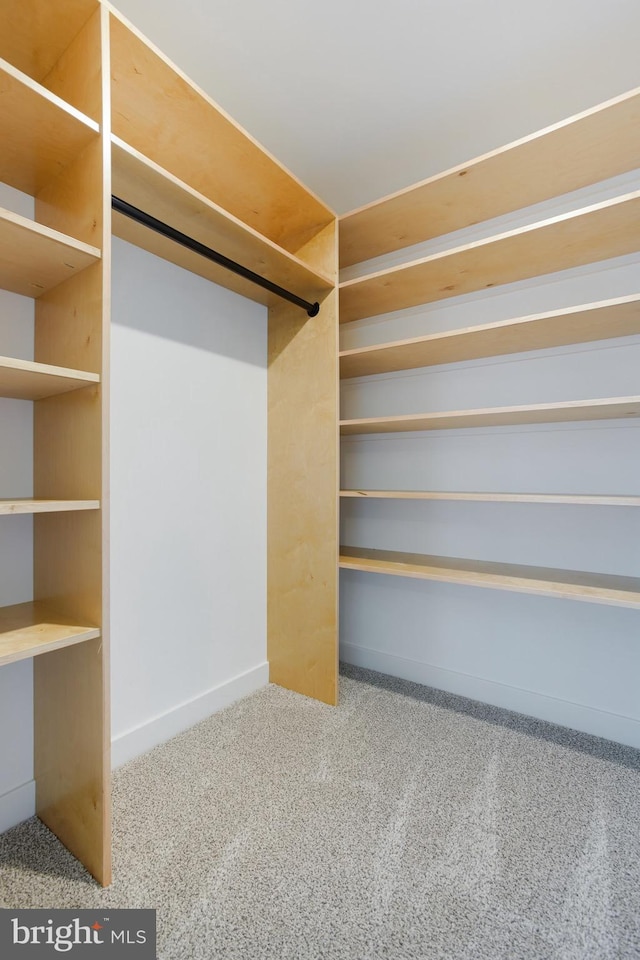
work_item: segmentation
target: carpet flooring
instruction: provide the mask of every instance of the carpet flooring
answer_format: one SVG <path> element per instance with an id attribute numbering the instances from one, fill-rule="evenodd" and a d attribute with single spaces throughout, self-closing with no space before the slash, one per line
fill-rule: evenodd
<path id="1" fill-rule="evenodd" d="M 426 688 L 347 666 L 341 678 L 341 705 L 334 709 L 274 686 L 267 687 L 116 771 L 114 787 L 114 883 L 103 891 L 35 818 L 0 836 L 0 907 L 154 907 L 158 918 L 158 956 L 163 960 L 210 958 L 234 960 L 614 960 L 640 958 L 640 752 Z"/>

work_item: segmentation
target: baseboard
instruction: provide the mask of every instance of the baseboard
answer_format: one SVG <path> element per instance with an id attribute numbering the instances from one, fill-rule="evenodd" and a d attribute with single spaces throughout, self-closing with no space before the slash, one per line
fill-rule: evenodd
<path id="1" fill-rule="evenodd" d="M 269 664 L 265 662 L 207 691 L 203 694 L 172 709 L 117 737 L 112 740 L 112 768 L 116 768 L 168 740 L 237 700 L 242 698 L 266 685 L 269 680 Z"/>
<path id="2" fill-rule="evenodd" d="M 350 664 L 440 689 L 448 692 L 524 714 L 640 749 L 640 720 L 533 692 L 528 690 L 434 666 L 429 664 L 347 643 L 341 643 L 340 648 L 341 659 Z"/>
<path id="3" fill-rule="evenodd" d="M 0 834 L 27 819 L 35 815 L 35 780 L 31 780 L 0 796 Z"/>

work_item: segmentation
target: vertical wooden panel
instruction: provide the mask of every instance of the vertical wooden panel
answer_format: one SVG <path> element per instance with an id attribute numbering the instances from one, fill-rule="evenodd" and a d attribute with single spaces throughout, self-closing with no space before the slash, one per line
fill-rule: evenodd
<path id="1" fill-rule="evenodd" d="M 269 316 L 268 425 L 268 655 L 271 681 L 329 704 L 338 703 L 337 574 L 338 540 L 338 437 L 337 294 L 333 290 L 322 303 L 319 315 L 309 319 L 301 309 L 285 303 L 271 307 Z"/>
<path id="2" fill-rule="evenodd" d="M 102 384 L 37 402 L 34 417 L 34 495 L 48 498 L 54 490 L 75 491 L 101 500 L 101 511 L 63 514 L 37 516 L 34 525 L 34 596 L 57 610 L 100 627 L 102 637 L 38 657 L 34 662 L 36 803 L 38 815 L 103 885 L 111 883 L 109 668 L 107 612 L 108 608 L 107 398 L 106 394 L 110 273 L 110 168 L 108 67 L 84 79 L 78 72 L 75 83 L 92 82 L 99 86 L 85 95 L 102 101 L 101 138 L 84 151 L 64 173 L 41 191 L 36 201 L 36 214 L 76 237 L 89 229 L 102 252 L 102 261 L 56 288 L 36 302 L 35 360 L 100 372 Z M 107 12 L 102 10 L 100 35 L 90 23 L 76 42 L 74 57 L 108 65 Z M 65 82 L 73 84 L 74 70 L 68 69 Z"/>
<path id="3" fill-rule="evenodd" d="M 42 81 L 43 85 L 93 119 L 99 122 L 101 117 L 100 58 L 95 56 L 95 51 L 100 48 L 101 11 L 98 7 L 80 32 L 72 41 Z"/>

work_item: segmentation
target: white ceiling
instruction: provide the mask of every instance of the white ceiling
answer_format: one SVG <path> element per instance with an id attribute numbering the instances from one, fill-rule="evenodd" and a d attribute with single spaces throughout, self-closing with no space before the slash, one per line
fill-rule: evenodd
<path id="1" fill-rule="evenodd" d="M 116 0 L 115 5 L 213 98 L 336 211 L 341 213 L 640 85 L 640 0 L 368 0 L 179 0 Z"/>

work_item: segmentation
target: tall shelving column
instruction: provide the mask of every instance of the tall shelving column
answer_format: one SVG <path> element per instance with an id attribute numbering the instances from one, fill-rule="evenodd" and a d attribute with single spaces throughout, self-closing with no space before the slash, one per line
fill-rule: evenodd
<path id="1" fill-rule="evenodd" d="M 271 681 L 329 703 L 336 703 L 338 683 L 337 606 L 338 373 L 337 366 L 337 236 L 335 215 L 115 10 L 111 12 L 114 194 L 309 301 L 320 302 L 320 313 L 313 317 L 214 264 L 116 213 L 113 219 L 114 234 L 180 266 L 268 306 L 268 654 Z"/>
<path id="2" fill-rule="evenodd" d="M 110 182 L 109 123 L 107 13 L 96 0 L 12 0 L 2 5 L 3 31 L 2 51 L 14 94 L 3 102 L 7 137 L 3 179 L 34 196 L 34 221 L 6 215 L 3 226 L 3 281 L 7 287 L 35 299 L 34 362 L 6 365 L 4 380 L 23 376 L 22 392 L 8 394 L 34 400 L 34 499 L 7 505 L 7 513 L 17 509 L 34 512 L 34 602 L 0 610 L 0 662 L 34 656 L 34 769 L 37 815 L 104 886 L 111 881 L 110 822 L 110 741 L 106 605 L 108 564 L 104 547 L 107 541 L 106 374 L 109 294 Z M 23 112 L 18 111 L 18 95 L 24 99 Z M 12 241 L 17 255 L 7 252 Z"/>

